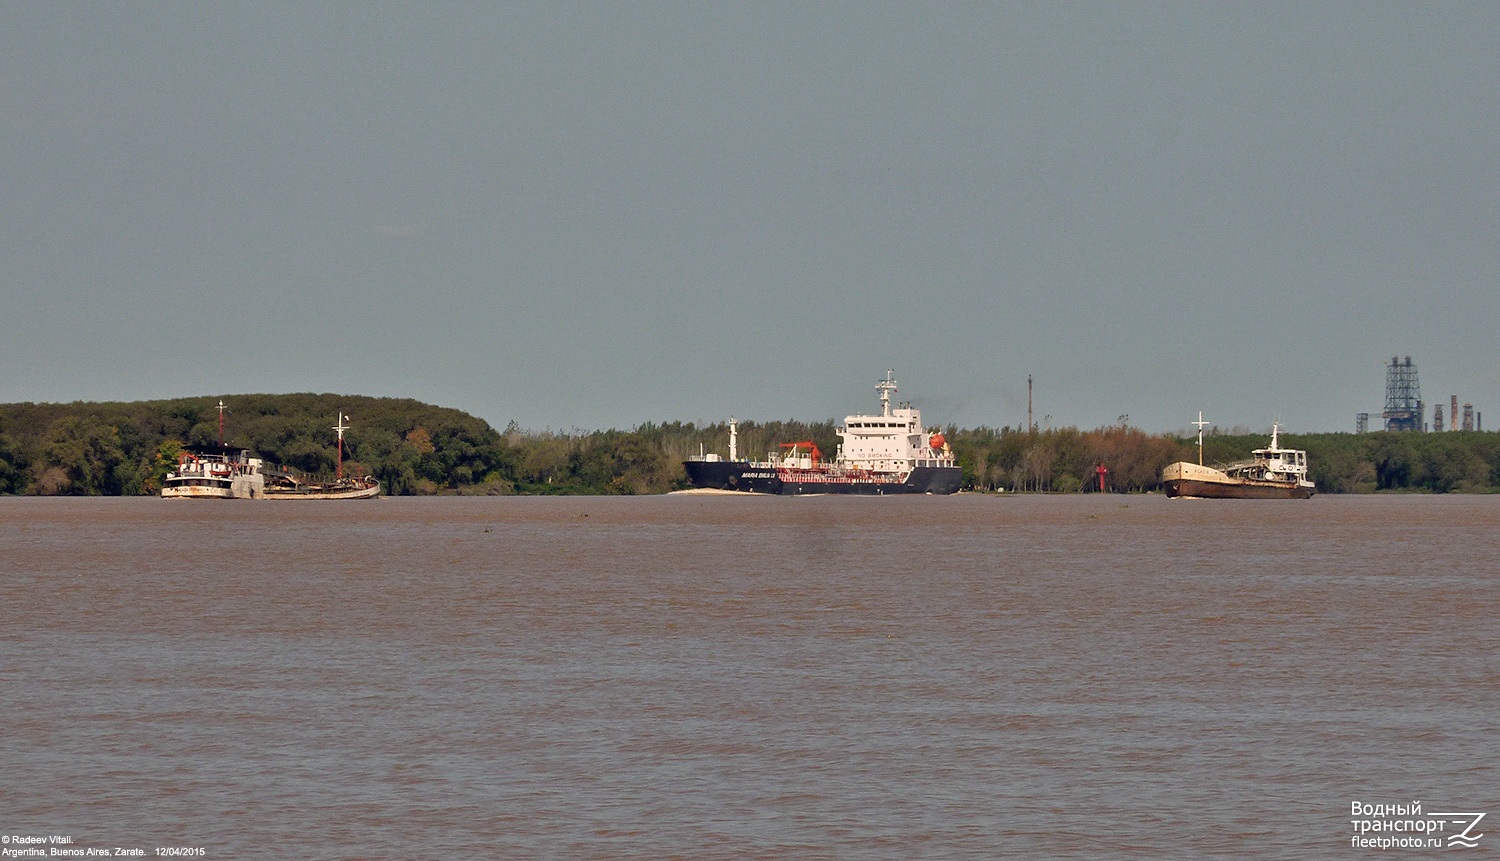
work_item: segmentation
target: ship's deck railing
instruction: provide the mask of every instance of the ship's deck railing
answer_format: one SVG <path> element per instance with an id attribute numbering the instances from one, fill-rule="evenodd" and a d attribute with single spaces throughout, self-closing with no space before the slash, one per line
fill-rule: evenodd
<path id="1" fill-rule="evenodd" d="M 1227 471 L 1252 467 L 1262 462 L 1256 459 L 1245 459 L 1236 461 L 1221 463 L 1214 467 L 1222 471 Z"/>
<path id="2" fill-rule="evenodd" d="M 1221 464 L 1216 467 L 1222 471 L 1227 471 L 1257 466 L 1270 466 L 1271 458 L 1258 457 Z M 1284 459 L 1280 461 L 1284 468 L 1275 471 L 1297 472 L 1303 471 L 1304 465 L 1288 459 Z"/>
<path id="3" fill-rule="evenodd" d="M 939 459 L 916 459 L 914 462 L 915 466 L 922 467 L 949 467 L 956 466 L 956 461 L 952 458 L 941 458 Z"/>

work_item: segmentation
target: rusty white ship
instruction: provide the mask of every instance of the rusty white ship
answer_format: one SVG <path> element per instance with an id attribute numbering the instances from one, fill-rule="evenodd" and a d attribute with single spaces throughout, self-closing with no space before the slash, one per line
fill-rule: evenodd
<path id="1" fill-rule="evenodd" d="M 1203 429 L 1205 424 L 1200 413 L 1197 423 L 1199 430 L 1199 463 L 1175 462 L 1162 469 L 1161 481 L 1168 498 L 1268 499 L 1310 499 L 1316 492 L 1315 484 L 1307 478 L 1308 470 L 1306 451 L 1279 447 L 1279 423 L 1274 424 L 1269 447 L 1253 450 L 1250 459 L 1215 468 L 1202 465 Z"/>
<path id="2" fill-rule="evenodd" d="M 731 418 L 728 459 L 716 454 L 699 455 L 683 463 L 690 483 L 696 488 L 788 495 L 821 494 L 952 494 L 958 490 L 962 472 L 944 435 L 924 429 L 920 411 L 905 403 L 892 407 L 891 396 L 898 389 L 891 370 L 877 385 L 883 407 L 878 415 L 848 415 L 837 432 L 841 440 L 837 453 L 830 462 L 812 441 L 787 442 L 758 462 L 737 457 L 737 423 Z"/>
<path id="3" fill-rule="evenodd" d="M 160 495 L 165 499 L 260 499 L 266 497 L 264 465 L 260 458 L 252 457 L 248 450 L 219 446 L 189 446 L 180 453 L 176 468 L 165 477 Z"/>
<path id="4" fill-rule="evenodd" d="M 376 498 L 380 492 L 379 482 L 371 476 L 347 477 L 343 475 L 342 459 L 344 431 L 349 428 L 344 423 L 347 418 L 340 411 L 336 425 L 332 429 L 337 433 L 338 447 L 335 478 L 330 481 L 314 481 L 301 477 L 295 472 L 283 471 L 275 475 L 266 485 L 267 499 L 278 500 L 335 500 Z"/>
<path id="5" fill-rule="evenodd" d="M 188 446 L 180 454 L 176 468 L 165 477 L 160 496 L 165 499 L 213 499 L 324 500 L 374 498 L 380 494 L 379 481 L 369 476 L 344 478 L 342 468 L 342 447 L 345 416 L 340 413 L 338 425 L 333 428 L 338 434 L 338 455 L 335 478 L 327 481 L 309 479 L 292 470 L 267 466 L 261 458 L 252 456 L 249 450 L 226 446 L 222 440 L 224 403 L 220 404 L 220 442 L 216 445 Z"/>

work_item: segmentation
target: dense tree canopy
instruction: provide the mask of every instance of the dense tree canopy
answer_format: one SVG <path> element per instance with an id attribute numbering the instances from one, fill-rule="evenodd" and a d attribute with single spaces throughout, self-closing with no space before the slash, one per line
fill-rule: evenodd
<path id="1" fill-rule="evenodd" d="M 528 493 L 651 494 L 685 487 L 682 461 L 701 452 L 727 453 L 727 424 L 649 423 L 633 429 L 577 433 L 529 432 L 512 423 L 502 434 L 472 415 L 411 400 L 318 394 L 225 395 L 224 443 L 251 450 L 271 463 L 318 475 L 333 472 L 338 451 L 332 427 L 340 413 L 352 417 L 344 440 L 344 472 L 375 475 L 389 494 L 491 494 Z M 0 494 L 119 495 L 156 494 L 183 446 L 211 444 L 219 440 L 218 396 L 144 402 L 0 405 Z M 1114 493 L 1158 490 L 1161 467 L 1176 460 L 1197 460 L 1196 439 L 1150 434 L 1123 425 L 1087 431 L 1067 428 L 1037 432 L 1011 428 L 943 429 L 963 469 L 965 489 L 1052 492 L 1098 492 L 1096 467 L 1106 466 L 1106 489 Z M 1307 449 L 1313 478 L 1323 493 L 1361 493 L 1381 491 L 1492 492 L 1500 488 L 1500 436 L 1489 432 L 1381 433 L 1282 435 L 1283 446 Z M 754 458 L 777 453 L 783 443 L 811 441 L 831 457 L 838 445 L 836 422 L 740 421 L 739 454 Z M 1210 464 L 1242 459 L 1267 442 L 1265 435 L 1209 434 L 1203 457 Z"/>
<path id="2" fill-rule="evenodd" d="M 224 443 L 251 450 L 270 463 L 290 467 L 316 476 L 334 472 L 338 448 L 333 427 L 340 413 L 352 417 L 344 441 L 344 472 L 377 476 L 388 493 L 434 493 L 446 490 L 510 492 L 514 451 L 486 422 L 464 413 L 411 400 L 311 394 L 225 396 Z M 184 445 L 206 445 L 219 442 L 219 395 L 198 398 L 126 403 L 22 404 L 0 405 L 0 492 L 83 495 L 156 493 Z"/>

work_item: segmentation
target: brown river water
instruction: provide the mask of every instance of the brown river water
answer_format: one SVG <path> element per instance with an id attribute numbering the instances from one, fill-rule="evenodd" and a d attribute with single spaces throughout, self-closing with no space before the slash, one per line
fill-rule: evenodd
<path id="1" fill-rule="evenodd" d="M 1442 857 L 1447 847 L 1370 848 L 1354 841 L 1444 812 L 1485 812 L 1476 858 L 1500 848 L 1500 622 L 1500 496 L 1353 496 L 1282 502 L 1170 500 L 1158 496 L 732 497 L 682 494 L 639 498 L 399 498 L 360 503 L 150 500 L 0 498 L 0 830 L 12 850 L 31 838 L 71 837 L 73 848 L 188 849 L 208 858 L 801 859 L 1172 858 Z M 1422 815 L 1354 815 L 1352 806 L 1417 802 Z"/>

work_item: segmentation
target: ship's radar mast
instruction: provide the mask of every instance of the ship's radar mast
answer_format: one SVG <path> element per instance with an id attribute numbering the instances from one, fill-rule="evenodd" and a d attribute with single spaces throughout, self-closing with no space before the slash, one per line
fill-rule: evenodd
<path id="1" fill-rule="evenodd" d="M 882 405 L 882 416 L 888 417 L 892 415 L 890 403 L 890 398 L 891 394 L 897 391 L 897 384 L 893 377 L 894 372 L 893 369 L 888 369 L 887 378 L 877 383 L 877 390 L 880 394 Z"/>

